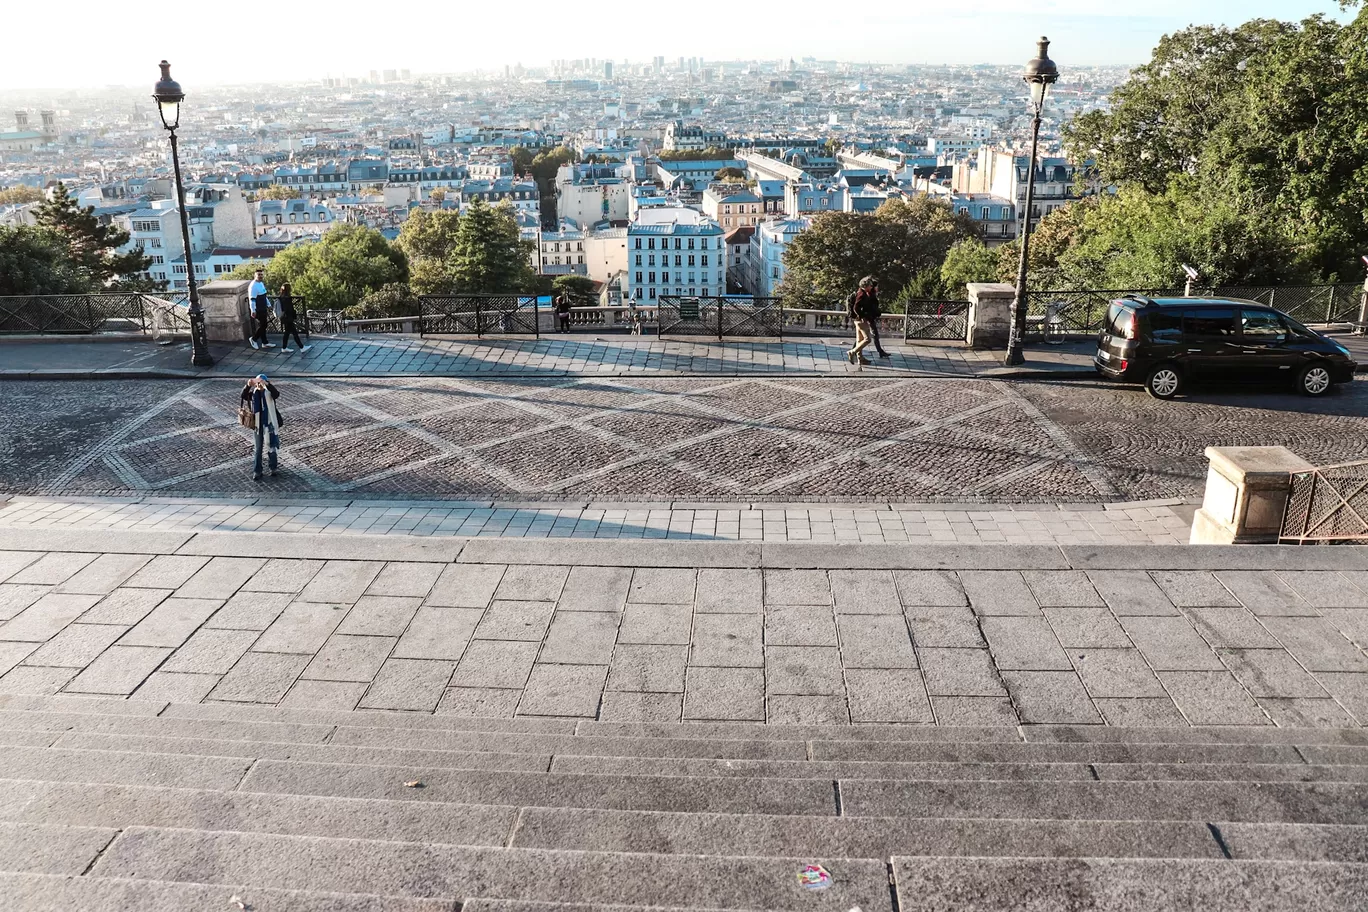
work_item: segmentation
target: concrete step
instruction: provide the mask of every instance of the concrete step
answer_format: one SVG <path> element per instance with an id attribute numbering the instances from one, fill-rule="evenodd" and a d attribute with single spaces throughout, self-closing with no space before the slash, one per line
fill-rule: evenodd
<path id="1" fill-rule="evenodd" d="M 1368 746 L 1368 730 L 1360 728 L 1283 728 L 1268 726 L 1202 726 L 1183 728 L 1135 728 L 1095 725 L 1078 726 L 1056 725 L 1023 725 L 1019 729 L 1027 742 L 1064 743 L 1137 743 L 1312 744 L 1331 744 Z"/>
<path id="2" fill-rule="evenodd" d="M 1091 857 L 1222 858 L 1227 850 L 1236 858 L 1368 863 L 1368 825 L 1260 824 L 1166 820 L 1092 820 L 803 817 L 755 815 L 695 814 L 556 808 L 521 809 L 511 843 L 513 847 L 670 854 L 790 856 L 843 854 L 848 857 L 887 858 L 893 855 L 955 855 L 997 857 Z"/>
<path id="3" fill-rule="evenodd" d="M 118 833 L 115 828 L 65 825 L 52 822 L 14 823 L 0 823 L 0 870 L 62 875 L 79 875 L 86 871 L 99 854 Z M 0 907 L 10 908 L 7 896 L 1 903 Z"/>
<path id="4" fill-rule="evenodd" d="M 252 763 L 250 759 L 223 757 L 25 747 L 0 747 L 0 779 L 9 779 L 170 786 L 217 790 L 230 790 L 236 787 Z"/>
<path id="5" fill-rule="evenodd" d="M 45 782 L 29 780 L 0 780 L 0 820 L 8 824 L 56 824 L 68 828 L 105 828 L 104 843 L 118 830 L 132 826 L 172 827 L 439 843 L 498 846 L 505 845 L 518 809 L 506 806 L 303 796 L 84 782 Z"/>
<path id="6" fill-rule="evenodd" d="M 1186 908 L 1206 912 L 1291 912 L 1312 909 L 1320 912 L 1360 912 L 1368 885 L 1368 865 L 1253 861 L 1068 859 L 893 858 L 899 908 L 904 912 L 1033 912 L 1046 909 L 1057 912 L 1169 912 Z"/>
<path id="7" fill-rule="evenodd" d="M 345 745 L 184 738 L 68 731 L 58 736 L 53 746 L 72 749 L 124 751 L 191 755 L 292 760 L 331 763 L 356 763 L 370 765 L 416 765 L 470 769 L 501 769 L 549 772 L 552 755 L 490 752 L 417 750 L 404 748 L 364 747 Z"/>
<path id="8" fill-rule="evenodd" d="M 457 912 L 455 900 L 386 896 L 371 894 L 275 890 L 250 887 L 220 886 L 100 877 L 68 877 L 38 874 L 0 874 L 0 890 L 6 908 L 31 912 L 202 912 L 206 910 L 237 910 L 236 897 L 254 912 Z"/>
<path id="9" fill-rule="evenodd" d="M 282 794 L 501 805 L 557 807 L 591 807 L 702 812 L 755 813 L 833 816 L 837 813 L 835 790 L 830 780 L 802 779 L 580 775 L 404 766 L 372 766 L 265 760 L 257 762 L 242 782 L 239 790 Z M 421 781 L 422 788 L 407 787 L 406 782 Z"/>
<path id="10" fill-rule="evenodd" d="M 266 888 L 319 890 L 465 899 L 471 897 L 537 901 L 717 909 L 808 909 L 820 912 L 844 912 L 857 905 L 865 912 L 892 912 L 887 866 L 879 861 L 808 855 L 800 858 L 721 858 L 445 846 L 391 842 L 133 827 L 120 833 L 92 869 L 92 875 L 213 884 L 245 883 Z M 833 875 L 830 888 L 812 892 L 801 887 L 797 875 L 805 865 L 821 864 Z"/>
<path id="11" fill-rule="evenodd" d="M 1368 819 L 1368 790 L 1358 784 L 1326 783 L 1160 782 L 940 782 L 882 780 L 844 780 L 839 783 L 842 812 L 845 816 L 889 816 L 1054 819 L 1113 819 L 1226 820 L 1236 822 L 1360 824 Z"/>

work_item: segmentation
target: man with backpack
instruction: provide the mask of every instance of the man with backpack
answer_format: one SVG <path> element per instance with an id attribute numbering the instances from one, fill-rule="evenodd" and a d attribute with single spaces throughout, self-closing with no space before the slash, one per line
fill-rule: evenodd
<path id="1" fill-rule="evenodd" d="M 880 310 L 877 294 L 877 282 L 871 275 L 860 279 L 858 290 L 847 298 L 847 314 L 856 331 L 856 341 L 854 347 L 846 352 L 847 358 L 852 364 L 867 365 L 871 363 L 861 353 L 875 339 L 873 325 L 879 318 Z"/>

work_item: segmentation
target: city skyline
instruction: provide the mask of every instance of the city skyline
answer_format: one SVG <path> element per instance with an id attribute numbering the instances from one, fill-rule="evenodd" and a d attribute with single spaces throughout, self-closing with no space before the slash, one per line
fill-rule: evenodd
<path id="1" fill-rule="evenodd" d="M 1084 0 L 1038 0 L 1027 14 L 1011 0 L 980 0 L 973 12 L 950 13 L 923 0 L 896 10 L 852 13 L 841 18 L 841 28 L 830 28 L 831 7 L 811 0 L 791 0 L 782 19 L 764 25 L 762 41 L 734 30 L 696 31 L 665 25 L 666 14 L 646 8 L 629 23 L 578 14 L 574 19 L 548 0 L 530 0 L 514 20 L 495 10 L 470 8 L 455 17 L 429 0 L 415 0 L 400 21 L 390 20 L 383 28 L 357 30 L 353 17 L 320 18 L 315 9 L 275 9 L 261 34 L 194 42 L 192 31 L 178 38 L 94 0 L 62 0 L 55 12 L 85 24 L 82 34 L 101 34 L 102 54 L 65 54 L 56 67 L 42 41 L 14 47 L 0 63 L 0 85 L 11 91 L 141 85 L 155 81 L 157 59 L 171 59 L 177 78 L 187 85 L 206 86 L 317 79 L 325 75 L 365 76 L 372 69 L 401 67 L 417 73 L 498 70 L 517 63 L 535 69 L 557 59 L 649 60 L 656 55 L 731 60 L 813 57 L 859 64 L 1014 64 L 1029 58 L 1035 36 L 1046 33 L 1053 41 L 1058 61 L 1079 66 L 1140 64 L 1162 35 L 1198 23 L 1234 25 L 1253 18 L 1299 19 L 1316 13 L 1345 18 L 1336 0 L 1156 0 L 1120 3 L 1104 9 Z M 20 7 L 4 15 L 14 34 L 41 34 L 55 11 L 51 5 Z M 417 25 L 425 36 L 451 29 L 450 40 L 413 42 Z M 511 39 L 466 41 L 466 34 L 495 35 L 503 29 Z M 528 29 L 528 21 L 555 23 L 555 29 Z"/>

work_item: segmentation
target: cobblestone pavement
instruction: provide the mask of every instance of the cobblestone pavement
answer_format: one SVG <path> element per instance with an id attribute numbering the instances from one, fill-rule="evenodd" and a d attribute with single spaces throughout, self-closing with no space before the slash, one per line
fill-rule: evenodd
<path id="1" fill-rule="evenodd" d="M 306 504 L 267 500 L 166 498 L 19 498 L 0 508 L 0 528 L 58 529 L 120 529 L 134 531 L 234 531 L 521 538 L 649 539 L 725 541 L 985 544 L 1184 544 L 1188 539 L 1193 507 L 1165 502 L 1050 507 L 941 505 L 919 509 L 906 505 L 761 505 L 701 504 L 676 508 L 669 504 L 564 504 L 517 506 L 485 502 L 313 500 Z"/>
<path id="2" fill-rule="evenodd" d="M 1164 404 L 1136 389 L 1102 384 L 850 377 L 477 379 L 445 377 L 283 381 L 281 405 L 286 417 L 282 475 L 259 484 L 250 479 L 250 435 L 234 419 L 240 385 L 235 380 L 4 383 L 0 414 L 13 432 L 0 437 L 0 489 L 14 494 L 321 495 L 355 498 L 676 502 L 1071 503 L 1187 497 L 1200 494 L 1206 445 L 1284 443 L 1314 463 L 1359 459 L 1368 449 L 1368 384 L 1355 383 L 1320 401 L 1277 392 L 1208 394 Z"/>
<path id="3" fill-rule="evenodd" d="M 557 716 L 623 721 L 735 720 L 816 723 L 1103 723 L 1133 726 L 1204 724 L 1328 727 L 1368 725 L 1368 571 L 729 569 L 632 565 L 631 543 L 595 543 L 583 566 L 518 563 L 512 543 L 494 543 L 481 554 L 417 552 L 409 559 L 314 559 L 223 556 L 262 553 L 245 535 L 228 535 L 202 550 L 180 538 L 162 554 L 0 551 L 0 694 L 86 694 L 182 702 L 221 701 L 305 708 L 402 710 L 496 717 Z M 1014 552 L 1037 564 L 1046 549 L 996 549 L 991 564 L 1010 567 Z"/>

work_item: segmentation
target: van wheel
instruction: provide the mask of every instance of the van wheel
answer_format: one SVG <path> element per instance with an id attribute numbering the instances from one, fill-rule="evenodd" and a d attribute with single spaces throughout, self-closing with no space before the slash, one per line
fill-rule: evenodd
<path id="1" fill-rule="evenodd" d="M 1298 390 L 1305 395 L 1314 397 L 1323 395 L 1330 390 L 1332 383 L 1329 370 L 1324 364 L 1314 363 L 1303 368 L 1299 375 L 1298 382 Z"/>
<path id="2" fill-rule="evenodd" d="M 1166 363 L 1155 366 L 1150 372 L 1145 383 L 1145 387 L 1149 394 L 1157 399 L 1168 400 L 1174 398 L 1181 390 L 1183 386 L 1183 380 L 1181 372 L 1177 366 L 1171 363 Z"/>

